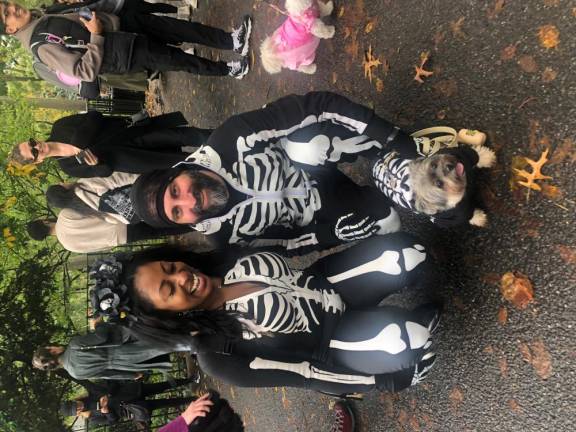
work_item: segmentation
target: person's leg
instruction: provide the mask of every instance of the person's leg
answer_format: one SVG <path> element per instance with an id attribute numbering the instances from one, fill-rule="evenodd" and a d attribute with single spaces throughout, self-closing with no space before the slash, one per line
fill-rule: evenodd
<path id="1" fill-rule="evenodd" d="M 347 311 L 342 316 L 329 344 L 329 361 L 333 364 L 363 373 L 377 374 L 386 374 L 412 368 L 423 359 L 424 355 L 428 353 L 432 344 L 431 331 L 435 323 L 430 316 L 408 311 L 392 306 L 385 307 Z"/>
<path id="2" fill-rule="evenodd" d="M 130 72 L 137 72 L 147 70 L 156 70 L 161 72 L 168 71 L 184 71 L 200 75 L 217 76 L 224 76 L 232 74 L 231 67 L 227 63 L 219 61 L 213 61 L 185 53 L 181 50 L 149 39 L 144 36 L 140 35 L 135 39 L 131 63 Z"/>
<path id="3" fill-rule="evenodd" d="M 230 50 L 234 49 L 234 41 L 232 33 L 196 22 L 190 22 L 173 18 L 127 11 L 121 17 L 121 30 L 123 31 L 139 33 L 147 36 L 151 39 L 171 44 L 180 44 L 186 42 L 199 44 L 219 49 Z"/>
<path id="4" fill-rule="evenodd" d="M 182 386 L 190 383 L 190 379 L 177 379 L 172 382 L 168 381 L 156 383 L 146 383 L 142 384 L 141 395 L 144 398 L 158 394 L 164 393 L 168 390 Z"/>
<path id="5" fill-rule="evenodd" d="M 124 5 L 120 13 L 124 11 L 133 11 L 141 13 L 149 14 L 158 13 L 177 13 L 178 9 L 177 7 L 166 3 L 153 3 L 147 2 L 143 0 L 124 0 Z"/>
<path id="6" fill-rule="evenodd" d="M 308 268 L 308 271 L 322 275 L 327 279 L 333 289 L 340 294 L 348 306 L 354 308 L 375 306 L 387 296 L 404 288 L 427 276 L 430 258 L 425 248 L 419 240 L 412 235 L 402 232 L 376 236 L 355 245 L 343 251 L 322 258 Z"/>

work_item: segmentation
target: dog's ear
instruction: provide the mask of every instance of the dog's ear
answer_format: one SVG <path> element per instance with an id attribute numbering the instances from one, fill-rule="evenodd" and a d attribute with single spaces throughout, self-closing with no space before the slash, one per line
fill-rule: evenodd
<path id="1" fill-rule="evenodd" d="M 477 166 L 479 168 L 489 168 L 493 166 L 496 161 L 496 157 L 495 152 L 491 149 L 487 147 L 483 146 L 471 147 L 477 152 L 479 159 Z"/>
<path id="2" fill-rule="evenodd" d="M 485 227 L 488 221 L 487 215 L 486 214 L 483 210 L 479 209 L 475 209 L 472 217 L 469 221 L 470 224 L 476 226 L 481 227 Z"/>

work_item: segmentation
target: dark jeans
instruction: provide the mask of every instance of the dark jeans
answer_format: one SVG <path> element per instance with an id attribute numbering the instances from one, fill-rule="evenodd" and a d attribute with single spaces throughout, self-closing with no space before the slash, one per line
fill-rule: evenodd
<path id="1" fill-rule="evenodd" d="M 164 392 L 173 388 L 176 388 L 190 383 L 190 379 L 178 379 L 173 382 L 175 383 L 170 382 L 148 383 L 142 384 L 141 397 L 143 399 L 149 396 L 153 396 Z"/>
<path id="2" fill-rule="evenodd" d="M 177 7 L 169 4 L 163 3 L 150 3 L 143 0 L 125 0 L 124 5 L 121 11 L 120 10 L 120 15 L 128 11 L 132 11 L 151 14 L 154 13 L 177 13 L 178 9 Z"/>
<path id="3" fill-rule="evenodd" d="M 225 50 L 229 50 L 233 49 L 233 40 L 231 34 L 220 29 L 194 22 L 190 22 L 169 17 L 158 16 L 142 13 L 128 11 L 120 15 L 120 27 L 121 31 L 136 33 L 144 35 L 150 39 L 160 42 L 177 45 L 185 42 L 199 44 L 214 48 Z"/>
<path id="4" fill-rule="evenodd" d="M 130 65 L 129 72 L 156 71 L 162 72 L 173 71 L 181 71 L 188 72 L 200 75 L 217 76 L 224 76 L 229 74 L 229 69 L 225 62 L 219 61 L 213 61 L 185 53 L 181 49 L 169 46 L 165 44 L 148 38 L 142 35 L 138 35 L 134 42 L 133 51 Z"/>

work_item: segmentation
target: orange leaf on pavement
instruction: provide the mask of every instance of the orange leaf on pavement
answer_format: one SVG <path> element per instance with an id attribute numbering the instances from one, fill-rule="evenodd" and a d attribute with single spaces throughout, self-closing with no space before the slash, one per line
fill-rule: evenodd
<path id="1" fill-rule="evenodd" d="M 503 326 L 506 325 L 508 316 L 508 311 L 506 307 L 503 306 L 499 308 L 498 315 L 498 320 L 499 324 Z"/>
<path id="2" fill-rule="evenodd" d="M 547 25 L 539 27 L 538 35 L 540 43 L 543 47 L 547 49 L 556 48 L 559 43 L 559 32 L 556 26 L 552 25 Z"/>
<path id="3" fill-rule="evenodd" d="M 526 276 L 519 272 L 507 272 L 501 277 L 500 290 L 502 295 L 505 299 L 513 304 L 516 308 L 525 309 L 529 303 L 533 302 L 534 293 L 532 285 L 530 281 Z"/>
<path id="4" fill-rule="evenodd" d="M 560 255 L 563 260 L 568 264 L 576 265 L 576 247 L 572 247 L 564 245 L 556 245 L 556 249 Z"/>
<path id="5" fill-rule="evenodd" d="M 538 375 L 543 379 L 548 379 L 552 373 L 552 358 L 543 341 L 539 339 L 529 343 L 520 343 L 519 348 L 524 361 L 532 365 Z"/>

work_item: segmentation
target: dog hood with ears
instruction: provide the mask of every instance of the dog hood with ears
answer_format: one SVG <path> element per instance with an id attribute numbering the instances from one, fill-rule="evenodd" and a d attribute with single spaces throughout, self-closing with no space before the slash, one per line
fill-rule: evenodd
<path id="1" fill-rule="evenodd" d="M 467 180 L 466 191 L 463 198 L 454 208 L 440 212 L 429 217 L 432 222 L 440 226 L 447 227 L 468 224 L 473 217 L 475 209 L 483 207 L 475 187 L 475 168 L 479 161 L 478 153 L 466 144 L 458 147 L 441 149 L 437 154 L 452 154 L 464 165 Z M 415 211 L 413 205 L 411 183 L 408 166 L 409 162 L 416 158 L 414 151 L 407 154 L 388 153 L 373 166 L 372 173 L 377 187 L 387 196 L 400 206 Z"/>

